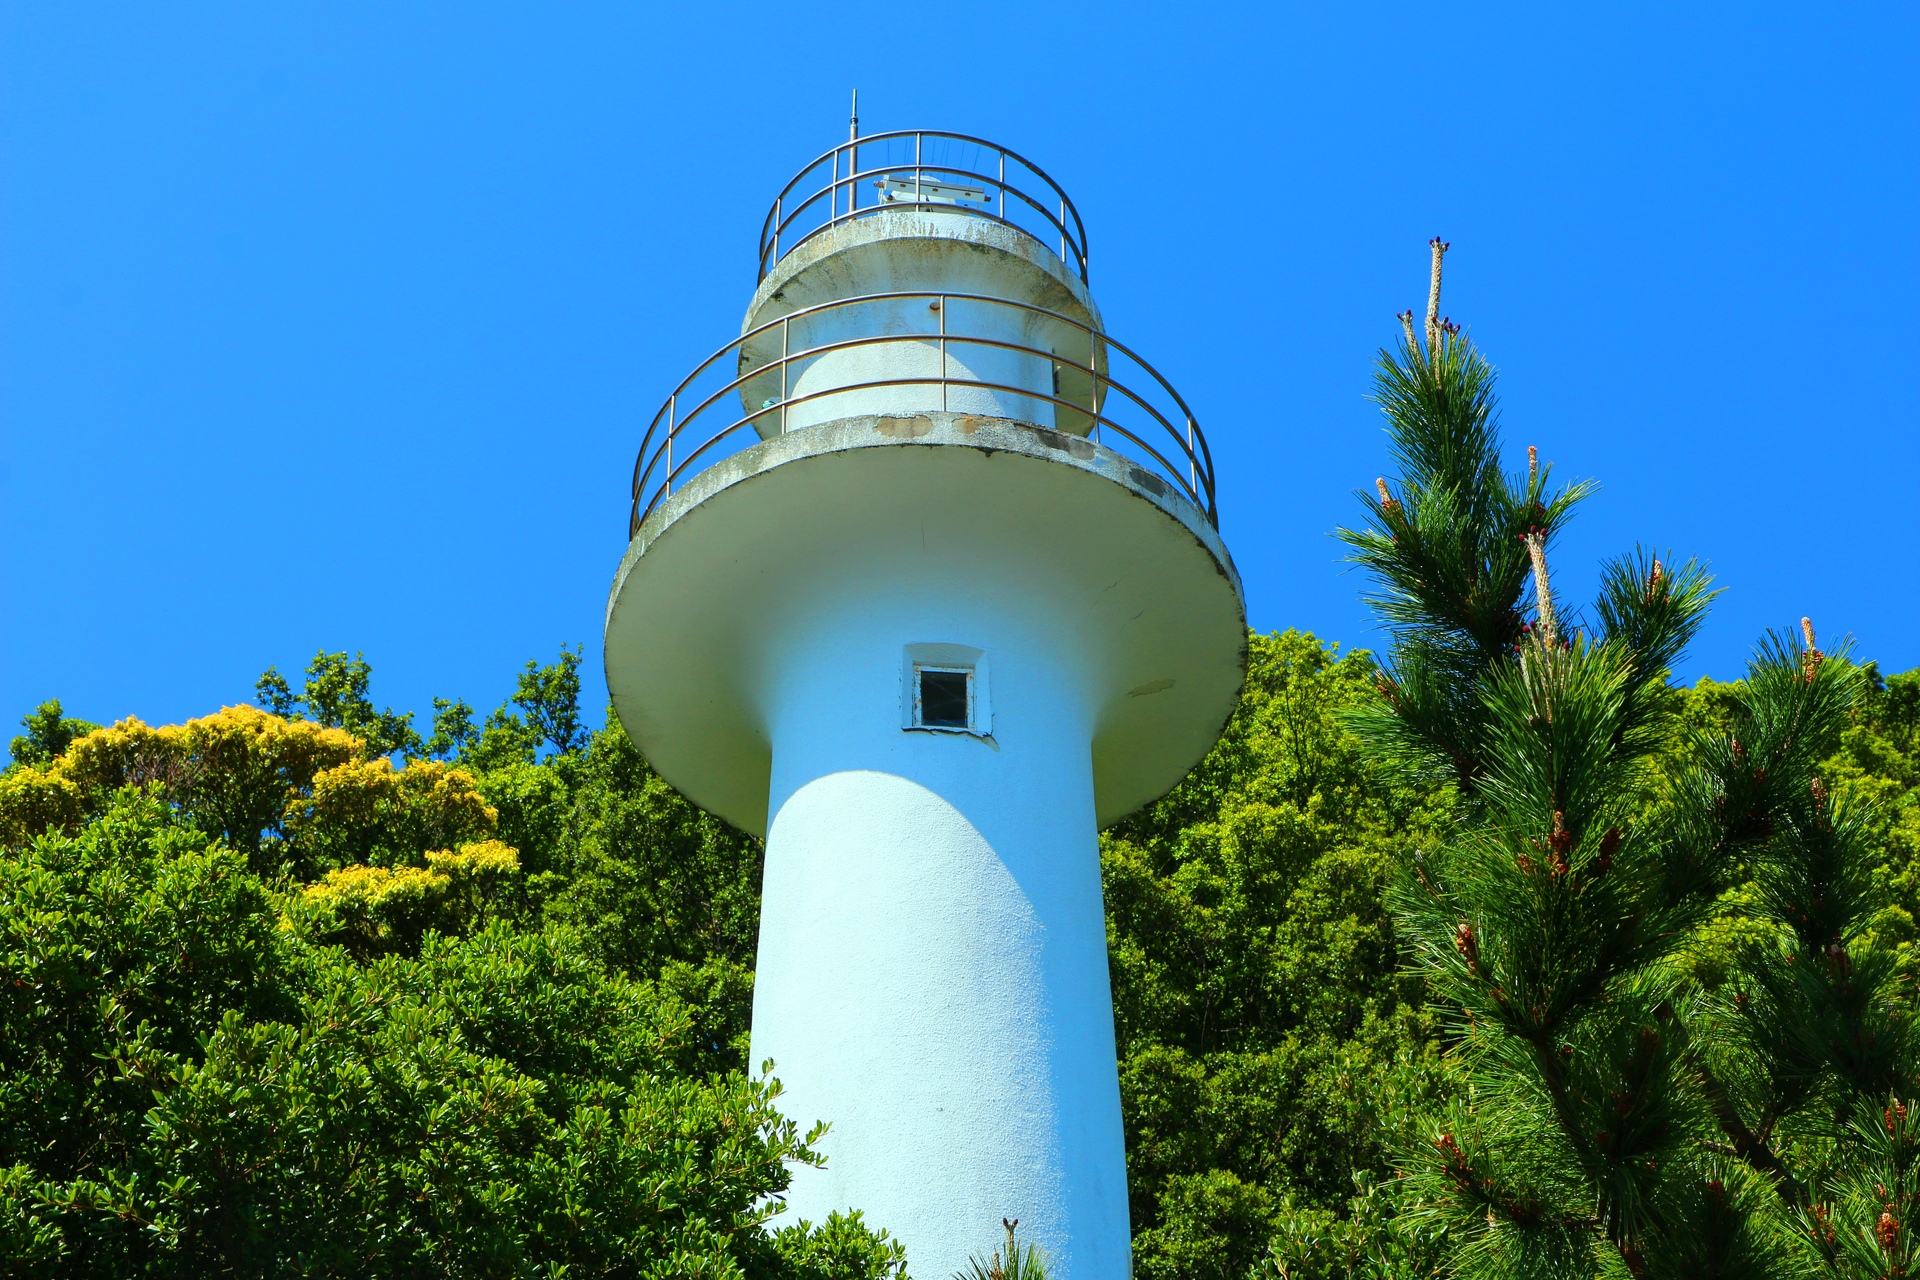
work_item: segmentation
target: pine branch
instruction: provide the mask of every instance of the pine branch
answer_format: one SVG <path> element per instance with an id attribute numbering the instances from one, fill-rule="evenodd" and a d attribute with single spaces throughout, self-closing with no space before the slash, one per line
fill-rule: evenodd
<path id="1" fill-rule="evenodd" d="M 1696 1067 L 1715 1119 L 1729 1139 L 1728 1151 L 1771 1179 L 1777 1187 L 1784 1202 L 1790 1206 L 1800 1205 L 1804 1199 L 1804 1190 L 1789 1168 L 1772 1150 L 1765 1138 L 1748 1127 L 1724 1084 L 1707 1065 L 1702 1064 Z"/>
<path id="2" fill-rule="evenodd" d="M 1358 495 L 1367 516 L 1366 526 L 1337 532 L 1375 584 L 1366 597 L 1394 634 L 1381 693 L 1401 725 L 1363 716 L 1354 727 L 1404 765 L 1425 772 L 1444 770 L 1471 793 L 1484 769 L 1480 737 L 1484 722 L 1475 690 L 1491 668 L 1511 662 L 1526 627 L 1525 602 L 1529 584 L 1546 580 L 1533 565 L 1591 487 L 1580 483 L 1550 492 L 1550 473 L 1532 452 L 1526 477 L 1508 477 L 1501 468 L 1495 423 L 1494 372 L 1454 323 L 1438 315 L 1440 264 L 1446 245 L 1436 239 L 1425 350 L 1415 335 L 1411 311 L 1400 315 L 1405 337 L 1397 350 L 1378 353 L 1374 398 L 1385 414 L 1399 478 L 1376 480 L 1375 493 Z"/>

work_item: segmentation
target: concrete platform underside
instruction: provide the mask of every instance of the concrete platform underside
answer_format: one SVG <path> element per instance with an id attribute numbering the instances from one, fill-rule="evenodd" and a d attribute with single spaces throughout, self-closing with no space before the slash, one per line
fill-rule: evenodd
<path id="1" fill-rule="evenodd" d="M 692 800 L 753 834 L 766 832 L 771 740 L 763 710 L 800 618 L 849 608 L 862 613 L 881 595 L 929 599 L 936 628 L 944 600 L 950 613 L 996 597 L 1047 618 L 1054 643 L 1073 655 L 1092 707 L 1094 789 L 1099 825 L 1108 826 L 1169 790 L 1211 745 L 1236 703 L 1245 668 L 1244 606 L 1237 573 L 1218 533 L 1172 484 L 1093 441 L 1006 419 L 931 412 L 901 416 L 871 415 L 822 424 L 759 443 L 699 472 L 652 513 L 630 543 L 610 595 L 606 632 L 609 688 L 622 725 L 656 769 Z M 874 644 L 891 672 L 899 645 L 943 637 L 905 635 Z"/>

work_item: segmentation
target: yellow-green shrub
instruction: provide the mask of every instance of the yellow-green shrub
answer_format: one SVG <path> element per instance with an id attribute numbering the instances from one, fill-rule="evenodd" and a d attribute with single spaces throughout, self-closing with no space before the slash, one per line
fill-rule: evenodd
<path id="1" fill-rule="evenodd" d="M 397 771 L 385 756 L 372 760 L 350 760 L 315 776 L 310 794 L 293 796 L 286 809 L 285 826 L 294 847 L 315 867 L 337 867 L 359 862 L 388 866 L 415 863 L 427 850 L 452 848 L 494 836 L 498 812 L 482 798 L 469 771 L 433 761 L 415 761 Z"/>
<path id="2" fill-rule="evenodd" d="M 25 844 L 48 830 L 73 831 L 85 815 L 81 792 L 63 773 L 29 768 L 18 768 L 0 775 L 0 847 L 13 847 Z"/>
<path id="3" fill-rule="evenodd" d="M 518 850 L 495 839 L 464 844 L 456 850 L 433 850 L 424 855 L 430 870 L 447 878 L 449 885 L 443 907 L 444 927 L 464 931 L 488 916 L 505 913 L 506 909 L 517 904 L 521 886 L 521 867 Z"/>
<path id="4" fill-rule="evenodd" d="M 329 871 L 321 880 L 304 888 L 289 906 L 293 921 L 318 940 L 342 944 L 358 954 L 385 951 L 412 951 L 429 928 L 453 935 L 466 932 L 517 891 L 520 868 L 517 850 L 495 840 L 466 843 L 458 849 L 428 851 L 426 867 L 352 864 Z"/>
<path id="5" fill-rule="evenodd" d="M 361 741 L 344 731 L 301 720 L 287 720 L 242 703 L 180 725 L 151 726 L 133 717 L 73 739 L 64 754 L 37 770 L 15 770 L 0 807 L 0 838 L 15 844 L 51 828 L 69 829 L 85 815 L 101 812 L 116 791 L 129 786 L 162 789 L 167 800 L 192 816 L 198 825 L 248 852 L 258 850 L 263 834 L 277 824 L 290 802 L 322 772 L 352 760 L 361 751 Z"/>

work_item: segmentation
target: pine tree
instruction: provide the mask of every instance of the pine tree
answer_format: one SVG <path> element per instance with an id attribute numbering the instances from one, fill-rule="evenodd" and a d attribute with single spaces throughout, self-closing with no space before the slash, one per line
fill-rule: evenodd
<path id="1" fill-rule="evenodd" d="M 1371 600 L 1391 636 L 1390 660 L 1355 728 L 1380 757 L 1407 771 L 1453 778 L 1462 802 L 1452 838 L 1412 858 L 1391 901 L 1410 961 L 1446 1023 L 1453 1097 L 1411 1125 L 1400 1161 L 1409 1205 L 1445 1230 L 1458 1275 L 1666 1277 L 1907 1274 L 1907 1214 L 1915 1193 L 1907 1106 L 1913 1050 L 1891 952 L 1871 946 L 1870 824 L 1862 806 L 1829 793 L 1816 772 L 1865 690 L 1859 667 L 1814 648 L 1814 633 L 1764 639 L 1737 694 L 1730 731 L 1681 739 L 1667 674 L 1701 624 L 1714 593 L 1703 566 L 1637 551 L 1605 565 L 1590 627 L 1555 602 L 1548 563 L 1555 539 L 1590 486 L 1553 487 L 1533 448 L 1524 475 L 1502 468 L 1492 367 L 1438 307 L 1445 244 L 1435 239 L 1424 336 L 1407 311 L 1398 350 L 1380 352 L 1375 386 L 1402 475 L 1362 496 L 1369 524 L 1341 534 L 1377 586 Z M 1711 992 L 1689 977 L 1684 948 L 1731 898 L 1747 917 L 1737 976 Z"/>

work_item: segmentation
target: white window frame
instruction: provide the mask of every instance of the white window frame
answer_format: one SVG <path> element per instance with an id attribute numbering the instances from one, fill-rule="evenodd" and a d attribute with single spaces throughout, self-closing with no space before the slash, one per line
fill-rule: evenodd
<path id="1" fill-rule="evenodd" d="M 991 737 L 993 721 L 987 663 L 984 651 L 971 646 L 940 643 L 920 643 L 904 646 L 902 666 L 902 728 L 907 731 L 966 735 L 985 739 Z M 968 722 L 966 726 L 934 725 L 922 723 L 919 672 L 924 671 L 963 673 L 968 677 Z"/>

